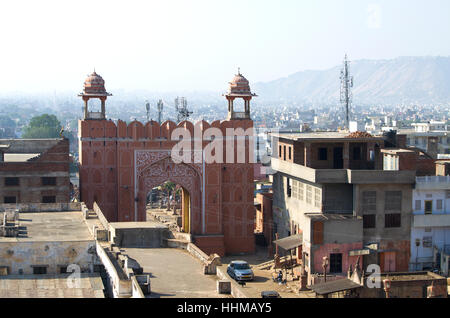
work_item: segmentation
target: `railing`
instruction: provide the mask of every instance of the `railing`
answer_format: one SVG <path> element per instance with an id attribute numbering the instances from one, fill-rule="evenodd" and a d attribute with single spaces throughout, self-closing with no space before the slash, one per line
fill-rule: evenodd
<path id="1" fill-rule="evenodd" d="M 450 176 L 425 176 L 421 177 L 416 177 L 416 183 L 449 183 L 450 185 Z"/>

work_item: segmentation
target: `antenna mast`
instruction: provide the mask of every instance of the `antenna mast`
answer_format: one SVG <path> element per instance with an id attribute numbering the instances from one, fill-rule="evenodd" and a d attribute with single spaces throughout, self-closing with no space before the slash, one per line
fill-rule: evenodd
<path id="1" fill-rule="evenodd" d="M 341 82 L 340 93 L 340 100 L 341 104 L 345 107 L 345 128 L 349 129 L 350 112 L 352 99 L 352 93 L 351 89 L 353 86 L 353 76 L 350 75 L 349 66 L 350 63 L 347 58 L 347 53 L 344 59 L 343 66 L 340 77 Z"/>
<path id="2" fill-rule="evenodd" d="M 177 97 L 175 100 L 175 109 L 177 112 L 177 122 L 179 123 L 188 119 L 188 118 L 193 112 L 188 110 L 187 105 L 187 101 L 185 97 Z"/>
<path id="3" fill-rule="evenodd" d="M 147 121 L 147 122 L 149 121 L 150 109 L 150 105 L 148 101 L 146 101 L 145 108 L 146 106 Z"/>
<path id="4" fill-rule="evenodd" d="M 158 122 L 161 126 L 162 113 L 163 109 L 163 101 L 160 99 L 157 104 L 158 114 Z"/>

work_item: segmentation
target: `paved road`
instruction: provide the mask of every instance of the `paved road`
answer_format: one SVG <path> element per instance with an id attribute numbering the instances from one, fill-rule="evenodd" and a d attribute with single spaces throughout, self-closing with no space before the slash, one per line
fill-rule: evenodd
<path id="1" fill-rule="evenodd" d="M 213 298 L 230 297 L 226 295 L 218 295 L 216 291 L 216 276 L 204 275 L 202 271 L 202 265 L 200 261 L 192 257 L 189 253 L 184 250 L 172 248 L 121 248 L 124 253 L 137 260 L 143 268 L 144 272 L 151 274 L 150 278 L 151 282 L 151 292 L 150 298 Z"/>

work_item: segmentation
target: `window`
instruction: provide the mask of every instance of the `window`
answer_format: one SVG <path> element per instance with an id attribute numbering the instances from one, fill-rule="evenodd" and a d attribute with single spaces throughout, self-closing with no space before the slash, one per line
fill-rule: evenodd
<path id="1" fill-rule="evenodd" d="M 291 160 L 291 157 L 292 147 L 289 147 L 288 159 Z"/>
<path id="2" fill-rule="evenodd" d="M 376 215 L 372 215 L 374 214 L 370 215 L 363 215 L 363 228 L 369 229 L 367 228 L 375 228 L 376 226 Z"/>
<path id="3" fill-rule="evenodd" d="M 367 213 L 371 213 L 376 212 L 376 196 L 377 192 L 375 191 L 364 191 L 362 194 L 362 210 L 363 214 Z"/>
<path id="4" fill-rule="evenodd" d="M 426 201 L 425 202 L 425 214 L 432 214 L 432 201 L 430 200 Z"/>
<path id="5" fill-rule="evenodd" d="M 450 190 L 446 190 L 446 199 L 450 199 Z"/>
<path id="6" fill-rule="evenodd" d="M 385 194 L 385 210 L 391 211 L 394 210 L 399 211 L 401 210 L 402 202 L 402 191 L 386 191 Z"/>
<path id="7" fill-rule="evenodd" d="M 47 186 L 55 186 L 56 184 L 56 177 L 42 177 L 42 185 Z"/>
<path id="8" fill-rule="evenodd" d="M 312 225 L 313 225 L 313 244 L 323 244 L 323 234 L 324 226 L 323 222 L 319 221 L 315 221 Z"/>
<path id="9" fill-rule="evenodd" d="M 319 156 L 318 154 L 319 160 L 327 160 L 327 148 L 319 148 L 318 150 L 319 152 Z"/>
<path id="10" fill-rule="evenodd" d="M 47 267 L 45 266 L 33 266 L 33 274 L 37 275 L 38 274 L 46 274 L 47 272 Z"/>
<path id="11" fill-rule="evenodd" d="M 306 187 L 306 203 L 308 204 L 312 204 L 312 186 L 308 185 Z"/>
<path id="12" fill-rule="evenodd" d="M 401 214 L 397 213 L 399 214 L 386 214 L 385 217 L 385 227 L 388 228 L 396 228 L 401 227 Z"/>
<path id="13" fill-rule="evenodd" d="M 279 145 L 279 158 L 283 157 L 282 156 L 282 147 L 283 146 Z"/>
<path id="14" fill-rule="evenodd" d="M 315 207 L 320 208 L 321 206 L 321 189 L 317 188 L 314 189 L 315 197 L 315 204 L 314 202 Z"/>
<path id="15" fill-rule="evenodd" d="M 443 200 L 439 199 L 437 200 L 436 201 L 436 209 L 438 210 L 442 210 L 443 208 Z"/>
<path id="16" fill-rule="evenodd" d="M 290 197 L 291 197 L 291 182 L 290 178 L 287 178 L 287 186 L 286 188 L 287 192 L 287 196 Z"/>
<path id="17" fill-rule="evenodd" d="M 5 186 L 19 186 L 19 178 L 17 177 L 6 177 L 5 180 Z"/>
<path id="18" fill-rule="evenodd" d="M 361 160 L 361 148 L 359 147 L 354 147 L 353 150 L 353 160 Z"/>
<path id="19" fill-rule="evenodd" d="M 56 197 L 54 196 L 43 196 L 42 199 L 42 203 L 56 203 Z"/>
<path id="20" fill-rule="evenodd" d="M 299 182 L 296 180 L 292 180 L 292 197 L 296 198 L 297 200 L 298 198 L 298 186 Z"/>
<path id="21" fill-rule="evenodd" d="M 4 199 L 4 203 L 6 204 L 17 203 L 16 201 L 16 197 L 14 196 L 5 196 Z"/>
<path id="22" fill-rule="evenodd" d="M 342 254 L 340 253 L 333 253 L 331 254 L 330 255 L 330 273 L 341 273 L 342 271 Z"/>
<path id="23" fill-rule="evenodd" d="M 302 182 L 298 182 L 298 199 L 301 201 L 305 200 L 304 199 L 304 184 Z"/>
<path id="24" fill-rule="evenodd" d="M 59 270 L 60 274 L 66 274 L 67 272 L 67 266 L 63 265 L 61 266 L 59 266 Z"/>
<path id="25" fill-rule="evenodd" d="M 420 211 L 421 209 L 421 200 L 415 200 L 415 208 L 413 208 L 417 211 Z"/>
<path id="26" fill-rule="evenodd" d="M 283 146 L 283 160 L 286 160 L 286 146 Z"/>
<path id="27" fill-rule="evenodd" d="M 431 248 L 432 246 L 432 236 L 426 236 L 424 237 L 423 238 L 423 247 L 426 248 Z"/>

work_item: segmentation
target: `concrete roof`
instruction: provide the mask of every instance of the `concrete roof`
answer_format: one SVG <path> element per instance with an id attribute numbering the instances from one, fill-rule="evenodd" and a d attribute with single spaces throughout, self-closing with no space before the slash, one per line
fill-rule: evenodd
<path id="1" fill-rule="evenodd" d="M 392 154 L 403 153 L 414 153 L 415 151 L 407 149 L 399 149 L 401 148 L 393 149 L 388 149 L 384 148 L 386 149 L 381 149 L 381 152 L 384 153 Z"/>
<path id="2" fill-rule="evenodd" d="M 358 219 L 362 219 L 362 217 L 360 216 L 355 216 L 352 214 L 334 214 L 330 213 L 326 214 L 318 213 L 305 213 L 305 216 L 312 219 L 329 220 L 347 220 L 354 219 L 354 220 Z"/>
<path id="3" fill-rule="evenodd" d="M 29 154 L 15 153 L 5 153 L 4 156 L 4 162 L 25 162 L 30 159 L 38 156 L 39 155 L 41 154 L 37 153 Z"/>
<path id="4" fill-rule="evenodd" d="M 294 133 L 285 133 L 279 132 L 281 133 L 271 133 L 271 135 L 276 137 L 298 141 L 329 141 L 333 142 L 340 141 L 347 141 L 354 142 L 372 140 L 383 140 L 383 137 L 379 136 L 375 136 L 371 138 L 347 138 L 348 135 L 350 135 L 350 132 L 316 132 Z"/>
<path id="5" fill-rule="evenodd" d="M 104 287 L 99 273 L 80 273 L 80 285 L 77 287 L 68 286 L 67 279 L 72 274 L 42 275 L 16 275 L 0 276 L 0 298 L 105 298 L 103 291 Z"/>
<path id="6" fill-rule="evenodd" d="M 50 241 L 54 242 L 63 241 L 81 241 L 94 240 L 94 238 L 90 232 L 84 220 L 84 216 L 82 212 L 74 211 L 69 212 L 51 212 L 19 213 L 19 223 L 20 231 L 18 237 L 0 237 L 0 243 L 5 242 L 41 242 Z"/>
<path id="7" fill-rule="evenodd" d="M 147 228 L 167 228 L 167 226 L 163 225 L 162 224 L 157 222 L 148 221 L 146 222 L 113 222 L 109 223 L 110 227 L 114 228 L 115 229 L 128 229 Z"/>

